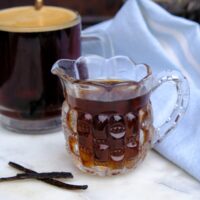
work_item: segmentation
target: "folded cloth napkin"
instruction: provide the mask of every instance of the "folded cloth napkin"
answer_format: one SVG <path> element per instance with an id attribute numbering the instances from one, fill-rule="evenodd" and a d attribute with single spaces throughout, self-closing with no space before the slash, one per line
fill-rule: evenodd
<path id="1" fill-rule="evenodd" d="M 155 150 L 174 163 L 195 177 L 200 181 L 200 98 L 200 58 L 199 54 L 200 50 L 200 29 L 199 24 L 182 18 L 173 16 L 150 0 L 128 0 L 119 12 L 111 21 L 92 27 L 87 30 L 89 32 L 104 29 L 112 41 L 116 55 L 127 55 L 138 63 L 145 63 L 151 66 L 155 74 L 165 70 L 179 70 L 187 77 L 190 87 L 190 103 L 186 113 L 182 120 L 179 123 L 176 129 L 171 132 L 161 143 L 155 146 Z"/>

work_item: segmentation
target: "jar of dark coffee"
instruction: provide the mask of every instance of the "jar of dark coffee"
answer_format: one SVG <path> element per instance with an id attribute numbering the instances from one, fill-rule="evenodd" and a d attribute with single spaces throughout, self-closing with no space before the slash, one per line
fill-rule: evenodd
<path id="1" fill-rule="evenodd" d="M 0 87 L 0 123 L 8 129 L 16 132 L 31 133 L 37 133 L 54 131 L 61 128 L 61 107 L 64 99 L 60 80 L 56 77 L 52 75 L 50 71 L 53 64 L 59 59 L 76 59 L 81 56 L 81 40 L 90 41 L 98 40 L 96 42 L 102 51 L 102 55 L 104 55 L 105 50 L 103 42 L 108 44 L 100 33 L 90 34 L 86 36 L 82 37 L 81 32 L 81 17 L 77 12 L 69 9 L 53 6 L 41 6 L 41 0 L 36 0 L 36 6 L 21 6 L 0 10 Z M 106 48 L 107 53 L 109 48 Z"/>

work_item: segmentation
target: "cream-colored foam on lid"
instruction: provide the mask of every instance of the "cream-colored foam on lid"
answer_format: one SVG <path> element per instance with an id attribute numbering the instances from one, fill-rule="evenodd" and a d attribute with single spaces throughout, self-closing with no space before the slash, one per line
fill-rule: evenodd
<path id="1" fill-rule="evenodd" d="M 51 6 L 43 6 L 41 10 L 37 10 L 32 6 L 24 6 L 22 7 L 18 7 L 7 9 L 1 10 L 0 13 L 0 30 L 2 31 L 15 32 L 42 32 L 58 30 L 74 26 L 80 22 L 80 17 L 77 13 L 73 11 L 68 9 Z"/>

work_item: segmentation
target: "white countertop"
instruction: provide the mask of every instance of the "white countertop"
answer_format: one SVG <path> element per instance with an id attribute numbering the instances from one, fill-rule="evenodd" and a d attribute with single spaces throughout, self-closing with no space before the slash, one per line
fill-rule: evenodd
<path id="1" fill-rule="evenodd" d="M 154 151 L 150 151 L 144 162 L 136 169 L 129 173 L 112 177 L 100 177 L 84 174 L 74 167 L 65 149 L 65 141 L 62 132 L 42 135 L 28 135 L 12 133 L 0 127 L 0 177 L 15 175 L 18 171 L 8 166 L 8 161 L 14 161 L 27 167 L 40 172 L 55 171 L 69 171 L 73 173 L 74 179 L 68 181 L 68 183 L 77 184 L 88 184 L 89 188 L 85 191 L 69 191 L 57 188 L 35 180 L 24 180 L 0 183 L 0 200 L 53 200 L 57 199 L 62 200 L 119 200 L 134 200 L 132 199 L 142 200 L 200 200 L 200 183 L 180 169 L 159 155 Z"/>

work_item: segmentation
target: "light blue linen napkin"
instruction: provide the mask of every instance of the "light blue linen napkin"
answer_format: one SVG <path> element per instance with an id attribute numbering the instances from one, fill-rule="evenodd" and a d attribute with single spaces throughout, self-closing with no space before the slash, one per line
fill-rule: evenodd
<path id="1" fill-rule="evenodd" d="M 199 24 L 172 15 L 150 0 L 128 0 L 119 12 L 111 21 L 90 28 L 86 31 L 90 32 L 104 29 L 112 41 L 116 55 L 127 55 L 138 63 L 145 63 L 151 66 L 155 74 L 156 74 L 164 70 L 179 70 L 186 76 L 189 82 L 191 92 L 190 103 L 187 112 L 174 131 L 169 134 L 161 143 L 155 146 L 155 150 L 174 163 L 195 177 L 200 181 L 200 28 Z"/>

